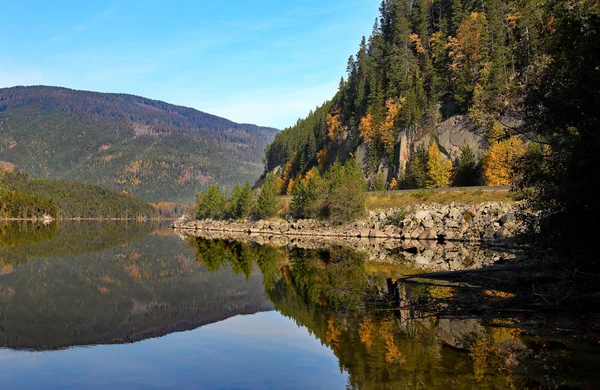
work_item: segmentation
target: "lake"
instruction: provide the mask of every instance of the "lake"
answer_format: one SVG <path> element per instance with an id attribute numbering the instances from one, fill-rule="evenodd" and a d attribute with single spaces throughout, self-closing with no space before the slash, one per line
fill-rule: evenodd
<path id="1" fill-rule="evenodd" d="M 488 317 L 445 315 L 437 309 L 456 302 L 463 288 L 402 280 L 403 275 L 422 272 L 404 259 L 377 261 L 365 253 L 340 246 L 321 248 L 283 247 L 222 239 L 182 238 L 160 223 L 108 222 L 53 223 L 48 226 L 10 222 L 1 226 L 0 242 L 0 376 L 3 389 L 79 388 L 344 389 L 451 388 L 472 389 L 541 388 L 600 388 L 598 342 L 592 336 L 579 333 L 536 331 L 517 316 Z M 481 248 L 461 249 L 465 259 Z M 491 291 L 488 295 L 502 298 L 502 292 Z"/>

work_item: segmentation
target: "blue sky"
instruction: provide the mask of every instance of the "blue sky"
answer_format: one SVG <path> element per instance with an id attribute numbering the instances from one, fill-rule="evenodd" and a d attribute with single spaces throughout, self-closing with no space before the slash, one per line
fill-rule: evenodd
<path id="1" fill-rule="evenodd" d="M 179 1 L 147 0 L 91 1 L 24 1 L 4 3 L 0 11 L 3 20 L 0 24 L 0 86 L 29 85 L 54 85 L 95 91 L 129 93 L 191 107 L 237 121 L 283 128 L 289 126 L 336 92 L 340 77 L 344 76 L 348 56 L 356 52 L 362 35 L 369 35 L 378 12 L 379 0 L 283 0 Z"/>

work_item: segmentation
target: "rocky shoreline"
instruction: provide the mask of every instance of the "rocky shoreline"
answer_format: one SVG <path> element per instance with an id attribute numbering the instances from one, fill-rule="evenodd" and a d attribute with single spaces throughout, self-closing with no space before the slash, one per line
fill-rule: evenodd
<path id="1" fill-rule="evenodd" d="M 375 238 L 397 240 L 439 241 L 444 242 L 452 241 L 477 243 L 484 242 L 501 245 L 509 244 L 522 229 L 522 225 L 515 217 L 518 207 L 515 203 L 488 202 L 475 205 L 463 205 L 459 204 L 441 205 L 435 204 L 414 206 L 409 209 L 389 209 L 376 212 L 370 211 L 365 218 L 343 225 L 334 225 L 327 221 L 311 220 L 290 221 L 281 219 L 252 221 L 237 221 L 189 220 L 183 218 L 173 223 L 173 228 L 183 234 L 187 232 L 204 231 L 242 233 L 253 235 L 272 236 L 330 238 Z"/>

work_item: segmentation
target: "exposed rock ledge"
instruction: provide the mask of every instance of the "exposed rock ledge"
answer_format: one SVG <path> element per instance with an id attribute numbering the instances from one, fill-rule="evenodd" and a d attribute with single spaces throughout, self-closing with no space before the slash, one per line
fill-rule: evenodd
<path id="1" fill-rule="evenodd" d="M 410 210 L 398 209 L 389 209 L 378 212 L 370 211 L 366 218 L 343 225 L 335 225 L 326 221 L 310 220 L 301 220 L 289 222 L 285 220 L 234 221 L 197 220 L 189 221 L 182 219 L 174 223 L 173 228 L 182 232 L 197 231 L 235 232 L 268 236 L 340 238 L 377 238 L 401 240 L 424 240 L 478 242 L 483 241 L 500 245 L 508 244 L 521 228 L 521 224 L 516 220 L 515 215 L 517 206 L 513 203 L 500 203 L 490 202 L 477 205 L 440 205 L 436 204 L 414 206 Z"/>

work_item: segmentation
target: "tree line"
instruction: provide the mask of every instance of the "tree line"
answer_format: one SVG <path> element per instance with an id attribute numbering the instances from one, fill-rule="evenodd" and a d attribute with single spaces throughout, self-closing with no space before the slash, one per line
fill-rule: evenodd
<path id="1" fill-rule="evenodd" d="M 116 218 L 131 219 L 143 217 L 150 218 L 156 216 L 156 211 L 149 204 L 130 195 L 101 187 L 78 182 L 59 180 L 50 180 L 31 178 L 26 173 L 16 172 L 0 171 L 0 218 L 40 218 L 44 215 L 48 215 L 54 218 Z"/>
<path id="2" fill-rule="evenodd" d="M 325 175 L 321 176 L 316 168 L 311 170 L 301 181 L 288 183 L 288 188 L 292 198 L 289 210 L 291 216 L 297 219 L 314 218 L 328 219 L 334 222 L 345 222 L 360 216 L 365 208 L 367 182 L 359 165 L 355 159 L 350 159 L 343 164 L 337 161 Z M 278 195 L 281 191 L 282 179 L 273 174 L 268 174 L 260 188 L 254 192 L 248 181 L 244 186 L 236 185 L 229 196 L 216 185 L 212 185 L 204 192 L 198 194 L 196 202 L 196 218 L 201 219 L 262 219 L 275 216 L 279 211 Z"/>

